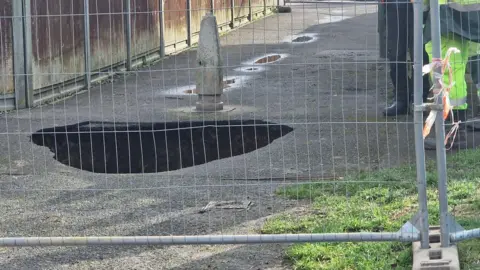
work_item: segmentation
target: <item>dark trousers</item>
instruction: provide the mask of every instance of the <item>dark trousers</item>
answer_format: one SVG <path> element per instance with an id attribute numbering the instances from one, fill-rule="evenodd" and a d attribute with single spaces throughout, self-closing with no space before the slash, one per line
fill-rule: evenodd
<path id="1" fill-rule="evenodd" d="M 473 56 L 468 59 L 469 62 L 468 63 L 472 79 L 472 80 L 476 87 L 479 87 L 476 85 L 480 84 L 480 55 L 475 55 L 477 56 Z"/>
<path id="2" fill-rule="evenodd" d="M 409 2 L 399 2 L 395 0 L 397 2 L 391 2 L 387 1 L 386 7 L 387 41 L 387 57 L 390 63 L 390 77 L 394 87 L 396 101 L 397 100 L 412 102 L 414 86 L 414 81 L 413 76 L 409 77 L 408 70 L 413 63 L 414 55 L 414 50 L 413 46 L 414 42 L 414 18 L 413 5 Z M 423 95 L 426 99 L 430 88 L 429 76 L 423 76 Z M 429 63 L 429 58 L 424 45 L 423 50 L 423 65 Z M 410 58 L 412 62 L 407 63 L 407 53 L 410 53 Z M 428 17 L 424 14 L 424 20 Z"/>

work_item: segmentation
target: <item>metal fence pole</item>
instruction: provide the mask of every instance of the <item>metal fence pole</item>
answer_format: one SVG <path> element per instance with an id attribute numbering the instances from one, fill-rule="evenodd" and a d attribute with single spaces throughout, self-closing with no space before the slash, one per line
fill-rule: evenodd
<path id="1" fill-rule="evenodd" d="M 440 208 L 440 228 L 441 246 L 446 247 L 450 246 L 450 242 L 448 220 L 447 184 L 446 153 L 444 142 L 445 136 L 443 114 L 439 112 L 437 115 L 435 123 L 437 168 L 438 176 L 438 188 Z M 432 58 L 435 59 L 442 59 L 441 50 L 441 38 L 440 25 L 439 2 L 438 0 L 430 0 L 431 28 Z M 436 89 L 441 89 L 441 77 L 433 76 L 435 90 Z M 437 65 L 434 70 L 434 73 L 441 74 L 441 66 Z M 440 96 L 436 101 L 437 104 L 443 104 L 442 98 Z"/>
<path id="2" fill-rule="evenodd" d="M 215 15 L 215 2 L 214 1 L 216 0 L 210 0 L 211 11 L 213 15 L 214 13 Z"/>
<path id="3" fill-rule="evenodd" d="M 187 0 L 187 36 L 187 44 L 189 47 L 192 46 L 192 8 L 192 2 L 191 0 Z"/>
<path id="4" fill-rule="evenodd" d="M 166 54 L 165 49 L 165 18 L 164 11 L 165 9 L 164 0 L 159 0 L 159 12 L 160 32 L 160 55 L 162 58 L 165 57 Z"/>
<path id="5" fill-rule="evenodd" d="M 124 13 L 125 31 L 126 51 L 126 68 L 129 72 L 132 68 L 132 50 L 131 39 L 132 35 L 131 16 L 131 0 L 124 0 Z"/>
<path id="6" fill-rule="evenodd" d="M 85 76 L 84 78 L 85 82 L 85 87 L 86 89 L 90 89 L 91 83 L 91 59 L 90 38 L 90 21 L 89 0 L 84 0 L 84 54 Z"/>
<path id="7" fill-rule="evenodd" d="M 417 185 L 419 204 L 420 221 L 421 249 L 429 249 L 429 225 L 427 200 L 426 179 L 425 156 L 425 152 L 422 133 L 423 127 L 423 110 L 416 109 L 414 115 L 415 142 L 416 160 Z M 423 104 L 423 78 L 422 74 L 423 58 L 423 0 L 415 0 L 413 4 L 414 12 L 414 63 L 413 67 L 414 77 L 414 105 L 417 108 Z"/>
<path id="8" fill-rule="evenodd" d="M 34 102 L 32 101 L 33 94 L 31 81 L 26 78 L 31 76 L 32 72 L 31 57 L 31 45 L 31 25 L 25 25 L 30 23 L 30 2 L 24 0 L 16 1 L 12 1 L 12 13 L 13 17 L 12 21 L 13 51 L 14 80 L 15 98 L 15 108 L 18 109 L 29 107 L 29 104 Z"/>
<path id="9" fill-rule="evenodd" d="M 124 236 L 66 237 L 22 237 L 0 238 L 0 247 L 43 246 L 75 246 L 120 245 L 191 245 L 214 244 L 226 245 L 229 244 L 255 244 L 278 243 L 300 243 L 341 242 L 402 242 L 409 243 L 420 240 L 418 233 L 393 233 L 384 232 L 380 233 L 339 233 L 317 234 L 279 234 L 249 235 L 195 235 L 173 236 Z"/>
<path id="10" fill-rule="evenodd" d="M 235 26 L 235 0 L 231 0 L 231 28 L 233 29 Z"/>
<path id="11" fill-rule="evenodd" d="M 252 1 L 250 0 L 248 0 L 249 12 L 249 13 L 248 17 L 249 21 L 253 21 L 253 16 Z"/>
<path id="12" fill-rule="evenodd" d="M 33 57 L 32 46 L 32 34 L 31 25 L 32 27 L 31 18 L 31 0 L 23 0 L 23 17 L 24 23 L 23 21 L 24 33 L 24 45 L 25 67 L 25 75 L 26 107 L 32 107 L 34 103 L 33 74 L 33 68 L 32 61 Z"/>

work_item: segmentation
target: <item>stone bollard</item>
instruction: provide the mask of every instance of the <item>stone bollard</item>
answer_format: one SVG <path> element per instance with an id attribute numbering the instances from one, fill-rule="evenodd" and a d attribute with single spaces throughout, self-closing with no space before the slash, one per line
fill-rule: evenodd
<path id="1" fill-rule="evenodd" d="M 198 46 L 197 53 L 197 62 L 198 68 L 196 72 L 196 88 L 198 92 L 199 99 L 196 104 L 196 111 L 216 111 L 223 110 L 223 103 L 221 99 L 221 96 L 223 92 L 223 72 L 222 68 L 223 62 L 220 50 L 219 36 L 217 22 L 215 16 L 211 13 L 207 13 L 203 18 L 201 23 Z"/>

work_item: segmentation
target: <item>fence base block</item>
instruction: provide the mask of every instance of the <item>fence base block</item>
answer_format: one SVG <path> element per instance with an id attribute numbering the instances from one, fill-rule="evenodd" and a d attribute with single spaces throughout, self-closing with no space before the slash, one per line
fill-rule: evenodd
<path id="1" fill-rule="evenodd" d="M 440 238 L 440 232 L 438 228 L 431 228 L 429 236 L 430 240 L 430 249 L 420 249 L 420 242 L 413 242 L 412 246 L 413 254 L 413 270 L 460 270 L 460 267 L 458 254 L 458 250 L 456 245 L 451 245 L 450 247 L 444 248 L 441 247 Z"/>

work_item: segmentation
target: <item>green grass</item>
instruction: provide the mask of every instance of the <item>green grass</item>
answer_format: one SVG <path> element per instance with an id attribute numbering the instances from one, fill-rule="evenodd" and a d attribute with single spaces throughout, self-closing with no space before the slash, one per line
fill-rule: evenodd
<path id="1" fill-rule="evenodd" d="M 416 193 L 416 172 L 414 167 L 405 166 L 398 168 L 387 169 L 371 172 L 365 172 L 348 175 L 341 180 L 322 183 L 282 187 L 276 191 L 276 195 L 297 200 L 308 200 L 312 203 L 308 210 L 299 214 L 285 214 L 268 220 L 262 229 L 262 233 L 270 234 L 289 233 L 379 232 L 395 232 L 418 211 L 418 201 Z M 412 261 L 411 244 L 399 243 L 328 243 L 300 244 L 291 246 L 285 256 L 292 264 L 294 269 L 304 270 L 321 269 L 411 269 Z M 448 157 L 448 197 L 450 210 L 460 224 L 467 229 L 480 228 L 480 165 L 480 150 L 462 152 Z M 427 190 L 430 224 L 439 224 L 436 166 L 430 161 L 427 165 Z M 480 269 L 480 240 L 471 240 L 459 243 L 459 251 L 462 269 Z"/>

